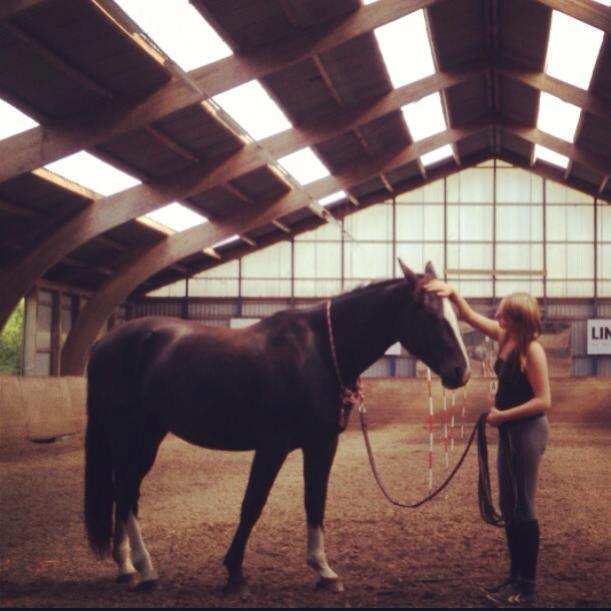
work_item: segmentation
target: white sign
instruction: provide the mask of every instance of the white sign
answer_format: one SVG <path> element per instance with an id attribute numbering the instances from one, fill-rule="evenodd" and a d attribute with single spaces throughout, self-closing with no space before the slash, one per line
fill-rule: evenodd
<path id="1" fill-rule="evenodd" d="M 611 355 L 611 319 L 592 319 L 587 321 L 587 355 Z"/>

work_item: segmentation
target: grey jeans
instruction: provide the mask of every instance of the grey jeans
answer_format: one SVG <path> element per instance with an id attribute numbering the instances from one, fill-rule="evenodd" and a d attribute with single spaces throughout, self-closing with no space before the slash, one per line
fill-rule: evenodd
<path id="1" fill-rule="evenodd" d="M 549 437 L 549 423 L 546 415 L 532 419 L 512 422 L 508 425 L 501 427 L 499 434 L 499 444 L 497 462 L 499 485 L 500 505 L 504 518 L 513 515 L 516 520 L 536 520 L 535 498 L 537 489 L 539 465 Z"/>

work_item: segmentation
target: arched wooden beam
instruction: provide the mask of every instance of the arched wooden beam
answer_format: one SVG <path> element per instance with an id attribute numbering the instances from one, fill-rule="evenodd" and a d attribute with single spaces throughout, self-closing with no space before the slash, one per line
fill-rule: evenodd
<path id="1" fill-rule="evenodd" d="M 156 121 L 171 113 L 191 106 L 253 79 L 258 79 L 299 62 L 313 55 L 335 47 L 376 28 L 415 11 L 443 0 L 385 0 L 370 6 L 364 6 L 339 22 L 331 22 L 310 28 L 302 34 L 276 42 L 272 46 L 245 55 L 234 55 L 211 63 L 188 73 L 189 79 L 202 91 L 198 94 L 177 80 L 172 80 L 144 100 L 119 101 L 99 107 L 86 115 L 29 130 L 0 143 L 0 182 L 49 163 L 68 155 Z"/>
<path id="2" fill-rule="evenodd" d="M 267 162 L 258 144 L 248 144 L 227 159 L 196 164 L 170 177 L 135 187 L 99 200 L 72 218 L 44 239 L 32 250 L 0 274 L 0 330 L 20 299 L 43 274 L 70 252 L 89 240 L 131 219 L 138 217 L 174 200 L 178 200 L 225 183 L 235 177 L 254 170 Z M 290 129 L 261 141 L 261 146 L 276 158 L 341 134 L 352 126 L 369 122 L 435 91 L 481 76 L 485 68 L 477 67 L 469 70 L 438 74 L 392 91 L 369 104 L 343 110 L 298 128 Z"/>
<path id="3" fill-rule="evenodd" d="M 165 268 L 234 234 L 239 234 L 288 214 L 310 204 L 302 195 L 291 192 L 266 208 L 251 211 L 247 214 L 240 214 L 239 218 L 221 222 L 205 224 L 171 236 L 149 249 L 120 270 L 97 291 L 80 314 L 67 339 L 62 354 L 62 375 L 78 375 L 83 373 L 89 348 L 95 340 L 100 329 L 117 305 L 123 301 L 145 280 Z M 451 129 L 422 140 L 388 156 L 386 160 L 360 164 L 345 172 L 324 178 L 307 186 L 311 193 L 326 195 L 348 187 L 356 182 L 363 182 L 377 175 L 414 161 L 421 155 L 446 144 L 452 144 L 476 134 L 483 126 L 470 129 Z"/>
<path id="4" fill-rule="evenodd" d="M 607 33 L 611 33 L 611 11 L 603 5 L 590 0 L 536 0 L 541 4 L 565 14 L 599 29 Z"/>

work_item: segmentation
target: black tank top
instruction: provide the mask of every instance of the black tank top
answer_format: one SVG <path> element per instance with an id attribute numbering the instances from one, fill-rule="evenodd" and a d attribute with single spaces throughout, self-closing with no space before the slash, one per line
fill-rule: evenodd
<path id="1" fill-rule="evenodd" d="M 498 378 L 498 387 L 495 400 L 495 407 L 500 410 L 505 410 L 522 404 L 534 397 L 534 393 L 526 374 L 521 370 L 518 355 L 517 348 L 510 352 L 506 359 L 497 358 L 494 367 L 495 372 Z"/>

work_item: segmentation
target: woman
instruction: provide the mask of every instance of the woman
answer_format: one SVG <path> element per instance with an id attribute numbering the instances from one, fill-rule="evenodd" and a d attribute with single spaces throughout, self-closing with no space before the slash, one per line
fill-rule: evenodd
<path id="1" fill-rule="evenodd" d="M 474 311 L 465 300 L 449 285 L 438 280 L 432 280 L 425 285 L 426 290 L 450 299 L 458 309 L 459 318 L 499 343 L 499 353 L 495 365 L 498 382 L 495 405 L 487 416 L 487 424 L 499 428 L 498 468 L 501 511 L 504 519 L 510 562 L 509 576 L 499 584 L 483 587 L 488 599 L 501 605 L 520 605 L 534 601 L 536 588 L 535 584 L 540 532 L 535 509 L 535 500 L 539 463 L 548 439 L 549 426 L 546 414 L 551 404 L 551 397 L 546 354 L 537 339 L 541 332 L 540 315 L 537 300 L 525 293 L 513 293 L 502 300 L 493 321 Z"/>

